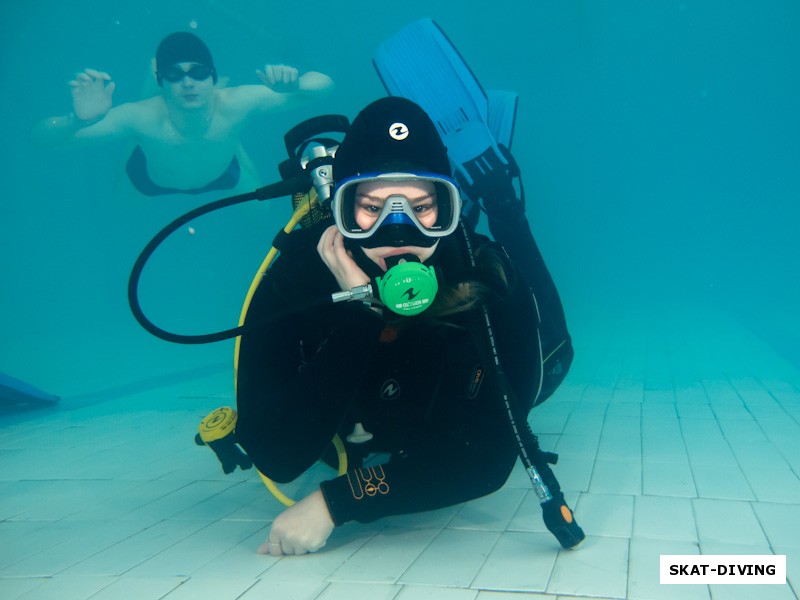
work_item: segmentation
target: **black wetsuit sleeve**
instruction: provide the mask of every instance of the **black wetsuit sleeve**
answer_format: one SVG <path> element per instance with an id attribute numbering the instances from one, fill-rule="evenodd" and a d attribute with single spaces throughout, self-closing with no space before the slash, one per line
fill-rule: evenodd
<path id="1" fill-rule="evenodd" d="M 287 314 L 297 301 L 283 295 L 282 289 L 303 288 L 302 279 L 326 275 L 310 271 L 301 264 L 291 272 L 279 267 L 262 282 L 252 300 L 246 322 L 255 325 L 241 337 L 237 375 L 237 439 L 260 471 L 280 483 L 293 480 L 318 460 L 338 429 L 359 385 L 360 374 L 366 370 L 384 324 L 378 315 L 363 304 L 347 303 Z M 323 336 L 304 339 L 304 321 L 316 319 L 316 331 L 322 328 Z M 263 324 L 258 323 L 276 315 L 280 317 Z M 315 347 L 307 347 L 310 339 Z"/>

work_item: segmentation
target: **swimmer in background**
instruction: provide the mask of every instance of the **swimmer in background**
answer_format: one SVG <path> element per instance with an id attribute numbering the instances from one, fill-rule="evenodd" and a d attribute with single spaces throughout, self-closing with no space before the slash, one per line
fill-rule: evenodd
<path id="1" fill-rule="evenodd" d="M 248 117 L 264 112 L 294 107 L 330 91 L 334 85 L 330 77 L 318 72 L 308 72 L 299 76 L 297 69 L 283 65 L 270 65 L 256 72 L 263 85 L 244 85 L 228 88 L 216 87 L 217 74 L 210 51 L 203 41 L 191 32 L 176 32 L 161 40 L 155 58 L 155 76 L 162 94 L 148 99 L 111 107 L 115 84 L 107 73 L 87 68 L 70 82 L 74 111 L 67 116 L 46 118 L 33 129 L 33 141 L 50 144 L 87 142 L 131 138 L 137 142 L 125 168 L 131 182 L 140 193 L 149 196 L 168 194 L 196 194 L 217 190 L 257 188 L 259 179 L 254 165 L 242 147 L 240 136 Z"/>

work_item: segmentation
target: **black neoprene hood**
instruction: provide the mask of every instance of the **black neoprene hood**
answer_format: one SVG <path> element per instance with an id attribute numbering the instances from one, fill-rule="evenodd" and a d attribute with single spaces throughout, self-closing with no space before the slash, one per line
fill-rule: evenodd
<path id="1" fill-rule="evenodd" d="M 432 120 L 416 103 L 401 97 L 386 97 L 373 102 L 361 111 L 353 121 L 335 156 L 334 173 L 337 181 L 360 174 L 399 171 L 423 171 L 451 177 L 451 170 L 446 148 Z"/>

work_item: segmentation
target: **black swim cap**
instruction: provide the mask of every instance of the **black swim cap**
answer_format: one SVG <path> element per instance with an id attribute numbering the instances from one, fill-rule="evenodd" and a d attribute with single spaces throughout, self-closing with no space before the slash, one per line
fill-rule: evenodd
<path id="1" fill-rule="evenodd" d="M 205 43 L 197 36 L 188 32 L 177 32 L 169 35 L 160 42 L 156 54 L 156 73 L 158 85 L 162 85 L 161 70 L 182 62 L 198 63 L 210 67 L 212 72 L 213 83 L 217 83 L 217 75 L 211 54 Z"/>
<path id="2" fill-rule="evenodd" d="M 336 153 L 334 165 L 334 175 L 337 182 L 358 174 L 398 171 L 424 171 L 440 175 L 452 176 L 446 148 L 433 122 L 423 109 L 408 99 L 393 96 L 379 99 L 366 107 L 354 119 Z"/>

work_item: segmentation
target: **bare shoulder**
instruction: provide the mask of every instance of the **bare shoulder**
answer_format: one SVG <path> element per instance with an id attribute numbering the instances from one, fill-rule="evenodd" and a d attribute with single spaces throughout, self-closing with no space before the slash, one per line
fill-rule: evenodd
<path id="1" fill-rule="evenodd" d="M 254 112 L 268 109 L 279 106 L 283 100 L 281 95 L 263 85 L 241 85 L 217 90 L 220 107 L 225 109 L 232 115 L 236 115 L 241 118 L 245 118 Z"/>
<path id="2" fill-rule="evenodd" d="M 122 104 L 110 110 L 108 115 L 126 122 L 129 127 L 136 132 L 143 133 L 154 128 L 160 128 L 163 121 L 167 118 L 166 107 L 163 97 L 159 96 L 155 96 L 144 100 Z"/>
<path id="3" fill-rule="evenodd" d="M 163 97 L 159 95 L 147 99 L 127 104 L 130 108 L 133 114 L 151 119 L 160 115 L 166 114 L 166 104 Z"/>

